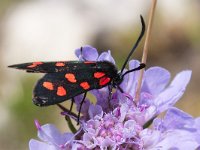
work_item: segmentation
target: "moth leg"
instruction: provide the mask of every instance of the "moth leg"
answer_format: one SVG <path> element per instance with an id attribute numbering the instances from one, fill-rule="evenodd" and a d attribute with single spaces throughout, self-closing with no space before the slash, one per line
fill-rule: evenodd
<path id="1" fill-rule="evenodd" d="M 69 112 L 69 110 L 62 105 L 58 103 L 59 104 L 55 104 L 64 112 Z"/>
<path id="2" fill-rule="evenodd" d="M 69 126 L 72 132 L 73 130 L 74 134 L 76 130 L 74 127 L 72 123 L 71 118 L 75 120 L 76 121 L 77 121 L 78 117 L 75 113 L 72 112 L 67 109 L 62 105 L 58 103 L 59 104 L 55 104 L 65 113 L 60 113 L 65 116 L 65 120 L 66 120 L 68 124 L 71 124 Z"/>
<path id="3" fill-rule="evenodd" d="M 81 109 L 87 94 L 87 92 L 85 92 L 83 96 L 83 98 L 80 104 L 78 115 L 77 125 L 79 125 L 80 117 Z"/>
<path id="4" fill-rule="evenodd" d="M 117 88 L 121 91 L 119 92 L 124 93 L 126 97 L 132 100 L 133 100 L 132 96 L 128 94 L 125 93 L 120 86 L 117 86 Z M 136 105 L 135 101 L 133 101 L 134 105 L 137 106 L 137 103 Z"/>
<path id="5" fill-rule="evenodd" d="M 70 114 L 72 111 L 73 105 L 75 100 L 76 99 L 72 98 L 70 109 Z"/>
<path id="6" fill-rule="evenodd" d="M 120 86 L 117 86 L 117 87 L 121 93 L 125 93 L 124 92 Z"/>

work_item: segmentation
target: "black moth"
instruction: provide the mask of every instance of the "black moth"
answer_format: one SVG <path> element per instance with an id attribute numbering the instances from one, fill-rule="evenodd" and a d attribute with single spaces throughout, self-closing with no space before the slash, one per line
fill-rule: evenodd
<path id="1" fill-rule="evenodd" d="M 118 70 L 115 65 L 110 62 L 106 61 L 79 61 L 45 62 L 35 62 L 13 65 L 7 67 L 25 70 L 32 73 L 46 73 L 37 83 L 34 89 L 33 94 L 33 103 L 38 106 L 47 106 L 57 104 L 58 106 L 62 106 L 58 104 L 68 99 L 72 99 L 72 103 L 70 108 L 70 112 L 71 111 L 74 100 L 73 98 L 78 95 L 85 93 L 81 102 L 78 117 L 78 123 L 79 121 L 80 113 L 82 105 L 85 99 L 87 92 L 93 89 L 99 89 L 108 85 L 110 93 L 109 100 L 111 99 L 112 88 L 118 88 L 122 93 L 123 91 L 119 85 L 123 80 L 124 76 L 131 72 L 144 68 L 145 64 L 141 63 L 138 67 L 131 70 L 129 70 L 124 73 L 123 72 L 131 56 L 141 40 L 144 34 L 145 30 L 145 24 L 142 16 L 140 16 L 141 20 L 142 28 L 140 35 L 137 40 L 125 61 L 122 67 L 121 71 L 118 72 Z"/>

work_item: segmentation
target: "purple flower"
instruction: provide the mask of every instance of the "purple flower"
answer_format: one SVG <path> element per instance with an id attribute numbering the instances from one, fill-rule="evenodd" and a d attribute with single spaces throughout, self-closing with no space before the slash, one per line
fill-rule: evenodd
<path id="1" fill-rule="evenodd" d="M 124 92 L 123 94 L 117 89 L 113 94 L 111 100 L 112 108 L 108 108 L 108 99 L 109 91 L 107 87 L 97 90 L 89 91 L 98 99 L 95 105 L 91 103 L 87 98 L 83 104 L 81 112 L 82 113 L 80 129 L 74 134 L 69 133 L 61 134 L 54 126 L 49 124 L 41 126 L 36 122 L 36 125 L 38 129 L 38 136 L 41 141 L 31 139 L 29 145 L 30 149 L 45 150 L 43 149 L 62 150 L 66 150 L 70 149 L 77 150 L 85 150 L 92 149 L 97 150 L 114 149 L 132 149 L 136 150 L 147 149 L 172 149 L 176 150 L 189 149 L 195 149 L 200 148 L 200 118 L 195 118 L 172 106 L 182 97 L 191 76 L 191 71 L 187 70 L 177 74 L 170 84 L 170 74 L 166 69 L 159 67 L 151 67 L 145 71 L 143 79 L 139 102 L 135 103 L 135 95 L 137 87 L 139 74 L 138 71 L 127 74 L 120 85 Z M 86 46 L 76 50 L 77 57 L 82 61 L 108 61 L 115 63 L 109 51 L 99 55 L 96 49 L 90 46 Z M 129 63 L 129 70 L 139 66 L 139 61 L 131 60 Z M 79 109 L 83 94 L 74 98 L 77 105 L 77 110 Z M 156 117 L 161 113 L 167 111 L 166 115 L 162 118 Z M 147 125 L 152 122 L 152 129 Z"/>
<path id="2" fill-rule="evenodd" d="M 29 145 L 30 150 L 43 150 L 47 149 L 50 150 L 54 150 L 70 148 L 70 141 L 72 141 L 74 136 L 72 133 L 67 133 L 61 134 L 55 126 L 51 124 L 47 124 L 42 126 L 40 126 L 38 121 L 36 119 L 35 123 L 38 130 L 38 137 L 39 137 L 41 141 L 36 140 L 32 139 L 30 140 Z"/>
<path id="3" fill-rule="evenodd" d="M 141 90 L 139 104 L 137 104 L 138 109 L 142 109 L 144 114 L 142 118 L 136 117 L 139 118 L 141 123 L 143 124 L 157 115 L 165 111 L 176 103 L 182 96 L 191 77 L 191 71 L 183 71 L 178 74 L 173 81 L 169 85 L 170 77 L 170 73 L 166 69 L 159 67 L 152 67 L 145 71 L 145 72 Z M 134 100 L 136 91 L 138 78 L 139 74 L 139 71 L 135 71 L 130 73 L 125 76 L 123 81 L 120 85 L 124 92 L 125 93 L 121 93 L 118 89 L 113 95 L 111 102 L 113 109 L 115 108 L 127 98 L 125 96 L 126 94 Z M 106 60 L 115 63 L 115 62 L 109 51 L 107 52 L 103 52 L 100 56 L 96 49 L 90 46 L 86 46 L 78 49 L 77 48 L 75 53 L 80 60 L 95 61 L 102 61 Z M 109 112 L 110 110 L 108 103 L 109 90 L 106 86 L 105 88 L 89 91 L 96 96 L 97 102 L 96 104 L 101 106 L 104 112 Z M 129 70 L 130 70 L 139 66 L 140 62 L 132 59 L 129 63 Z M 85 110 L 88 110 L 88 105 L 86 105 L 87 108 L 81 107 Z M 85 118 L 89 118 L 88 117 L 87 113 L 83 113 L 86 115 Z M 79 97 L 79 102 L 81 99 L 79 95 Z M 79 103 L 76 104 L 79 105 Z"/>
<path id="4" fill-rule="evenodd" d="M 93 114 L 91 119 L 85 123 L 83 125 L 84 134 L 83 135 L 83 139 L 79 142 L 85 145 L 85 147 L 90 148 L 88 149 L 96 148 L 98 147 L 102 149 L 106 149 L 110 148 L 112 149 L 116 149 L 120 147 L 122 148 L 125 146 L 122 144 L 126 143 L 130 145 L 132 145 L 132 147 L 138 147 L 140 143 L 137 142 L 139 142 L 137 137 L 138 133 L 140 133 L 142 129 L 142 125 L 141 127 L 134 119 L 125 120 L 125 117 L 121 118 L 121 114 L 120 116 L 118 112 L 119 111 L 117 107 L 113 112 L 114 113 L 103 114 L 102 110 L 100 106 L 96 105 L 89 108 L 90 114 Z"/>
<path id="5" fill-rule="evenodd" d="M 149 149 L 175 149 L 179 150 L 186 149 L 195 149 L 199 148 L 200 144 L 200 128 L 199 124 L 200 122 L 200 118 L 194 118 L 188 114 L 178 109 L 173 107 L 168 110 L 167 113 L 163 119 L 159 119 L 159 118 L 155 119 L 153 125 L 154 129 L 147 129 L 143 130 L 140 134 L 140 138 L 143 139 L 144 144 L 144 148 Z"/>
<path id="6" fill-rule="evenodd" d="M 76 55 L 80 61 L 109 61 L 113 63 L 114 65 L 115 63 L 115 62 L 112 56 L 111 57 L 111 53 L 109 49 L 108 52 L 103 52 L 100 56 L 98 53 L 97 49 L 91 46 L 87 45 L 86 46 L 76 49 L 75 52 Z"/>

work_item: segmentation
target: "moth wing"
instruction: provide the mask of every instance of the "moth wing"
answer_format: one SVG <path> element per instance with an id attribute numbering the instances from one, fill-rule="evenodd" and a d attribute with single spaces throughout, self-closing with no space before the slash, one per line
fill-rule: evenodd
<path id="1" fill-rule="evenodd" d="M 69 72 L 47 73 L 49 74 L 44 75 L 44 77 L 39 80 L 34 89 L 33 94 L 33 103 L 39 106 L 46 106 L 56 104 L 72 98 L 78 95 L 86 92 L 93 89 L 98 89 L 103 87 L 109 84 L 110 80 L 108 80 L 109 77 L 106 76 L 106 74 L 98 78 L 93 77 L 95 72 L 97 71 L 93 69 L 85 69 L 84 71 L 80 70 L 77 70 Z"/>
<path id="2" fill-rule="evenodd" d="M 17 69 L 24 70 L 28 72 L 35 73 L 55 73 L 60 72 L 73 70 L 79 67 L 79 69 L 83 68 L 87 66 L 90 67 L 94 66 L 96 62 L 90 62 L 90 63 L 86 61 L 87 62 L 79 61 L 61 61 L 59 62 L 35 62 L 25 63 L 13 65 L 8 66 L 8 67 Z"/>

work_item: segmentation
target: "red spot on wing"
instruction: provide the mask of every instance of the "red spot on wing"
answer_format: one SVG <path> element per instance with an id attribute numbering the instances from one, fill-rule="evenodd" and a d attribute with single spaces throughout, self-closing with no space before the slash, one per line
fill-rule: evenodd
<path id="1" fill-rule="evenodd" d="M 57 62 L 55 65 L 55 66 L 60 67 L 66 66 L 65 65 L 65 63 L 61 62 Z"/>
<path id="2" fill-rule="evenodd" d="M 31 68 L 33 68 L 44 63 L 40 62 L 34 62 L 30 65 L 26 67 Z"/>
<path id="3" fill-rule="evenodd" d="M 66 73 L 65 76 L 65 77 L 69 82 L 76 83 L 77 81 L 74 75 L 75 74 L 70 73 Z"/>
<path id="4" fill-rule="evenodd" d="M 110 82 L 110 78 L 108 77 L 104 77 L 100 79 L 99 84 L 99 85 L 103 86 Z"/>
<path id="5" fill-rule="evenodd" d="M 49 82 L 43 82 L 43 87 L 44 87 L 49 90 L 53 90 L 53 83 Z"/>
<path id="6" fill-rule="evenodd" d="M 96 62 L 93 61 L 84 61 L 84 64 L 92 64 Z"/>
<path id="7" fill-rule="evenodd" d="M 95 72 L 94 75 L 95 78 L 100 78 L 104 76 L 106 74 L 103 72 Z"/>
<path id="8" fill-rule="evenodd" d="M 84 82 L 80 83 L 80 86 L 84 89 L 86 90 L 90 88 L 90 86 L 88 82 Z"/>
<path id="9" fill-rule="evenodd" d="M 66 91 L 64 87 L 63 86 L 59 86 L 57 89 L 57 95 L 60 96 L 65 96 L 67 92 Z"/>

